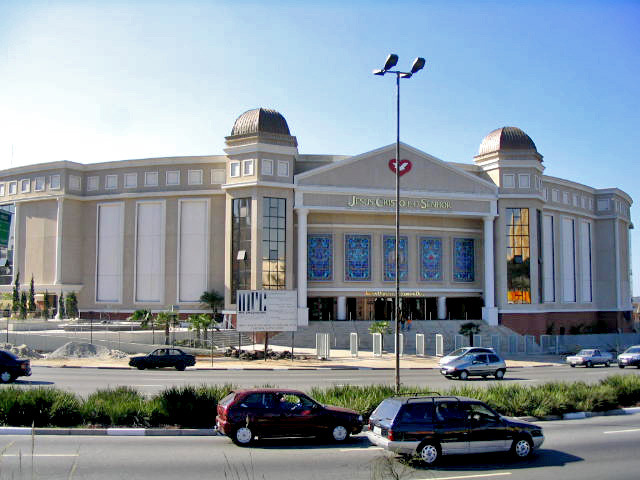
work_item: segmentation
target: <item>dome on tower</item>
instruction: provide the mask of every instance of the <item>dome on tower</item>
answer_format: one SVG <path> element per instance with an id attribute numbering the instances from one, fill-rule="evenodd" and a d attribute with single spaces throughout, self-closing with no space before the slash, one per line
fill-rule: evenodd
<path id="1" fill-rule="evenodd" d="M 507 126 L 494 130 L 485 136 L 480 145 L 478 155 L 482 155 L 501 150 L 532 150 L 537 153 L 536 147 L 532 139 L 522 130 L 516 127 L 511 127 Z"/>
<path id="2" fill-rule="evenodd" d="M 289 127 L 283 115 L 272 109 L 258 108 L 247 111 L 238 117 L 235 122 L 231 132 L 231 136 L 244 135 L 249 135 L 263 133 L 277 134 L 290 136 Z"/>

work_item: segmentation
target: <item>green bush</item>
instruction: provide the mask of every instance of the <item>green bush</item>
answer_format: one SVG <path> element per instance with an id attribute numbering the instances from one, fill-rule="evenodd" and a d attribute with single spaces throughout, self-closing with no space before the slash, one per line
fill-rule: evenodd
<path id="1" fill-rule="evenodd" d="M 153 400 L 154 408 L 153 424 L 169 424 L 189 428 L 214 428 L 218 401 L 235 387 L 229 384 L 211 386 L 204 385 L 198 386 L 192 386 L 170 387 L 161 392 Z"/>
<path id="2" fill-rule="evenodd" d="M 42 427 L 51 425 L 55 426 L 69 426 L 81 423 L 81 417 L 79 413 L 79 402 L 74 405 L 71 399 L 76 399 L 72 394 L 60 390 L 40 387 L 35 389 L 26 390 L 13 387 L 0 390 L 0 420 L 4 425 L 19 426 L 31 426 Z"/>
<path id="3" fill-rule="evenodd" d="M 85 424 L 96 425 L 110 427 L 120 426 L 137 427 L 145 427 L 150 425 L 149 421 L 151 414 L 147 400 L 135 389 L 130 387 L 121 386 L 113 389 L 109 389 L 99 390 L 89 396 L 82 405 L 81 409 Z"/>
<path id="4" fill-rule="evenodd" d="M 619 404 L 622 406 L 629 406 L 639 402 L 640 396 L 640 377 L 633 375 L 614 375 L 608 377 L 601 382 L 604 385 L 612 386 L 615 389 Z"/>

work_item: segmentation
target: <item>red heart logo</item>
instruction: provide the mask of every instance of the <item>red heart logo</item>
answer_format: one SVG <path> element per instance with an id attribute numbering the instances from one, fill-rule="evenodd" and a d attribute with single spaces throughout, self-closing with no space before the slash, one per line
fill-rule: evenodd
<path id="1" fill-rule="evenodd" d="M 402 176 L 410 171 L 412 167 L 412 161 L 404 159 L 399 162 L 399 176 Z M 396 173 L 396 159 L 391 159 L 388 163 L 390 170 L 394 173 Z"/>

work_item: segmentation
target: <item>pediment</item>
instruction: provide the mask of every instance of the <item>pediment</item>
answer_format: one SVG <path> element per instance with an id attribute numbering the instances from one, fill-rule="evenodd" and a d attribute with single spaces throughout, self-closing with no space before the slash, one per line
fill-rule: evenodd
<path id="1" fill-rule="evenodd" d="M 389 162 L 395 158 L 395 143 L 383 148 L 352 157 L 297 175 L 295 180 L 298 187 L 332 187 L 340 189 L 367 190 L 373 189 L 395 191 L 395 173 L 390 169 Z M 442 193 L 488 195 L 497 194 L 497 188 L 494 184 L 460 168 L 402 143 L 400 150 L 401 166 L 404 160 L 410 161 L 410 170 L 401 176 L 401 187 L 402 191 L 421 192 L 428 194 Z"/>

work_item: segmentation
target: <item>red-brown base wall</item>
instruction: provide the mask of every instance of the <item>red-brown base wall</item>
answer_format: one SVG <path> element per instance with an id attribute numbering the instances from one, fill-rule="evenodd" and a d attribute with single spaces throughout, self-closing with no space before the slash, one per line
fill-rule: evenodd
<path id="1" fill-rule="evenodd" d="M 547 334 L 557 335 L 562 334 L 570 334 L 570 330 L 581 326 L 580 333 L 596 333 L 631 332 L 633 325 L 630 312 L 592 311 L 583 312 L 555 312 L 533 313 L 499 313 L 499 323 L 523 335 L 533 335 L 537 336 Z"/>

